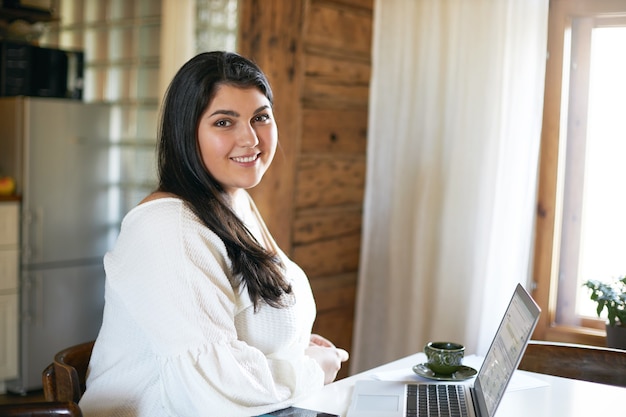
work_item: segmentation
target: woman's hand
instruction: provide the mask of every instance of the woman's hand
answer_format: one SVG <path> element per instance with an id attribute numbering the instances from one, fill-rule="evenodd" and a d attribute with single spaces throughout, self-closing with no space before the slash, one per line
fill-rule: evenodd
<path id="1" fill-rule="evenodd" d="M 309 346 L 313 346 L 317 345 L 318 346 L 331 347 L 335 348 L 335 345 L 327 339 L 319 335 L 315 334 L 311 334 L 310 338 L 310 342 Z"/>
<path id="2" fill-rule="evenodd" d="M 335 345 L 327 339 L 321 336 L 312 333 L 309 346 L 305 351 L 305 354 L 318 362 L 325 375 L 324 384 L 332 383 L 335 379 L 337 374 L 341 367 L 341 363 L 347 361 L 349 357 L 348 352 L 343 349 L 335 347 Z"/>

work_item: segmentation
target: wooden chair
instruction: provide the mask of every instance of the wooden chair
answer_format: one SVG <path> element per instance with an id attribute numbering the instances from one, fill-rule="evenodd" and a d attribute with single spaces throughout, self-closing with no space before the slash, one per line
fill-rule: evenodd
<path id="1" fill-rule="evenodd" d="M 94 340 L 64 349 L 56 354 L 53 362 L 42 372 L 42 378 L 44 395 L 45 401 L 70 402 L 78 403 L 85 390 L 86 374 L 94 343 Z"/>
<path id="2" fill-rule="evenodd" d="M 0 416 L 7 417 L 84 417 L 79 407 L 76 403 L 69 401 L 71 402 L 36 402 L 13 404 L 8 404 L 0 405 Z"/>
<path id="3" fill-rule="evenodd" d="M 626 387 L 626 350 L 565 343 L 538 341 L 531 340 L 518 368 L 523 370 L 562 377 L 618 386 Z"/>

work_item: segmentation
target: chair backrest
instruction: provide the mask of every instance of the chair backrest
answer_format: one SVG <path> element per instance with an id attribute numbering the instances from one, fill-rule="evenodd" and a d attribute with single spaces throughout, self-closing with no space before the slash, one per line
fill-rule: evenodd
<path id="1" fill-rule="evenodd" d="M 53 362 L 42 372 L 42 378 L 44 394 L 44 398 L 48 401 L 71 401 L 78 403 L 85 390 L 86 385 L 86 374 L 94 343 L 94 340 L 64 349 L 56 354 Z"/>
<path id="2" fill-rule="evenodd" d="M 0 405 L 0 416 L 7 417 L 84 417 L 79 407 L 76 403 L 69 401 L 71 402 L 30 402 L 15 404 L 6 404 Z"/>
<path id="3" fill-rule="evenodd" d="M 529 371 L 562 377 L 612 385 L 626 387 L 626 350 L 565 343 L 537 341 L 532 340 L 528 345 L 518 369 Z"/>

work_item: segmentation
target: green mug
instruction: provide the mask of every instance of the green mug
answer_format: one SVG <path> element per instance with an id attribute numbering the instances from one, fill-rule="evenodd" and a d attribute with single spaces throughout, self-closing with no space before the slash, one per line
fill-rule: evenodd
<path id="1" fill-rule="evenodd" d="M 430 342 L 424 347 L 424 351 L 428 359 L 427 365 L 431 370 L 437 374 L 446 375 L 450 375 L 457 371 L 462 365 L 465 347 L 459 343 L 449 342 Z"/>

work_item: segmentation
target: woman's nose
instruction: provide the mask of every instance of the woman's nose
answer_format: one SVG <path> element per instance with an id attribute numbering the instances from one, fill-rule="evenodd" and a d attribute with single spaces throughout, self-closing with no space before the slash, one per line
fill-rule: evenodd
<path id="1" fill-rule="evenodd" d="M 253 148 L 258 145 L 259 139 L 255 130 L 251 125 L 246 125 L 242 130 L 239 135 L 238 140 L 238 144 L 243 147 Z"/>

